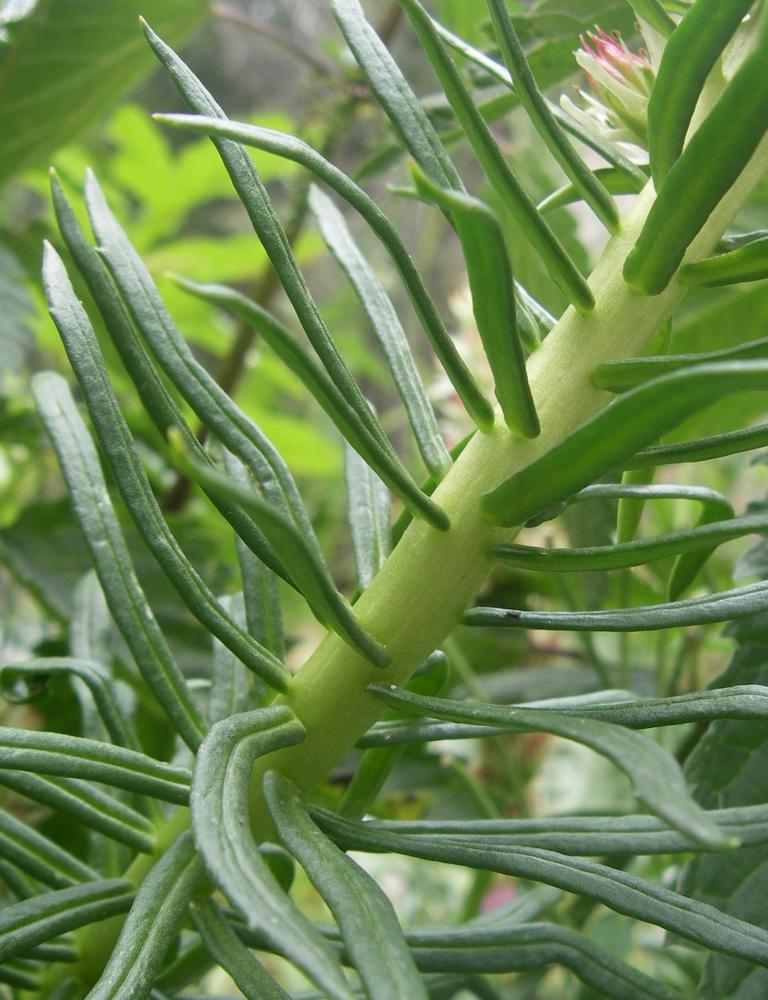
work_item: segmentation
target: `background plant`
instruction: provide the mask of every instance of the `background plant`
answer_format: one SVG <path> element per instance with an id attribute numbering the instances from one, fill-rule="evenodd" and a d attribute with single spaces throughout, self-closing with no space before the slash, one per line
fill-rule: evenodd
<path id="1" fill-rule="evenodd" d="M 765 16 L 760 5 L 660 4 L 590 8 L 559 20 L 544 2 L 520 12 L 496 2 L 441 11 L 449 30 L 411 0 L 400 5 L 444 93 L 419 103 L 356 2 L 338 0 L 333 11 L 359 66 L 303 129 L 271 117 L 268 128 L 229 121 L 189 69 L 150 27 L 147 39 L 196 116 L 161 116 L 163 124 L 212 137 L 226 172 L 201 138 L 173 152 L 139 113 L 123 110 L 143 157 L 124 145 L 105 157 L 105 190 L 89 175 L 80 209 L 81 149 L 64 152 L 51 182 L 58 232 L 44 253 L 44 295 L 89 416 L 90 431 L 62 376 L 47 371 L 32 380 L 36 406 L 69 487 L 70 503 L 36 505 L 11 522 L 42 479 L 35 469 L 9 495 L 3 541 L 15 646 L 36 645 L 33 659 L 10 655 L 0 677 L 7 700 L 35 705 L 2 731 L 2 875 L 9 897 L 0 917 L 1 978 L 19 995 L 117 997 L 222 992 L 222 969 L 246 997 L 295 995 L 297 969 L 325 996 L 673 995 L 760 996 L 767 953 L 760 878 L 765 822 L 761 800 L 763 550 L 742 540 L 765 529 L 759 466 L 743 477 L 744 459 L 697 463 L 762 447 L 766 427 L 755 425 L 767 372 L 762 331 Z M 398 231 L 417 217 L 444 252 L 443 214 L 464 254 L 471 307 L 461 358 L 427 289 L 440 283 L 415 268 Z M 396 226 L 330 157 L 341 134 L 379 105 L 394 128 L 357 176 L 376 194 L 375 171 L 390 169 L 409 198 Z M 230 192 L 228 175 L 259 237 L 265 269 L 254 287 L 241 238 L 196 242 L 183 234 L 202 196 Z M 308 213 L 360 302 L 387 366 L 372 364 L 345 297 L 318 310 L 296 258 L 316 274 Z M 576 34 L 599 17 L 628 31 L 640 16 L 650 59 L 597 32 L 579 57 L 595 87 L 557 109 L 536 87 L 560 80 Z M 6 379 L 6 465 L 23 466 L 39 435 L 22 380 Z M 58 25 L 42 8 L 10 25 L 5 78 L 11 99 L 23 82 L 25 47 Z M 151 269 L 185 271 L 164 288 L 179 328 L 215 324 L 189 348 L 118 219 L 139 204 L 132 232 Z M 423 371 L 438 356 L 455 398 L 436 415 L 400 323 L 408 314 Z M 275 176 L 300 186 L 284 232 L 261 180 L 278 154 L 297 166 Z M 21 345 L 36 299 L 17 280 L 9 299 L 9 328 Z M 349 537 L 337 525 L 335 433 L 344 437 Z M 579 764 L 589 778 L 570 801 L 546 774 Z M 255 330 L 276 360 L 251 367 L 234 403 L 228 394 L 243 377 Z M 57 143 L 57 125 L 20 140 L 30 163 Z M 206 365 L 228 327 L 222 309 L 238 318 L 217 382 Z M 585 282 L 596 218 L 613 236 Z M 434 921 L 435 889 L 447 870 L 463 871 Z M 512 142 L 497 118 L 521 104 L 513 129 L 541 138 Z M 395 898 L 404 931 L 377 882 L 341 850 L 354 850 Z M 302 53 L 318 78 L 335 77 L 327 56 Z M 599 154 L 608 166 L 588 170 L 572 140 Z M 95 574 L 66 541 L 81 530 Z M 565 172 L 565 186 L 542 165 L 545 146 Z M 565 206 L 583 199 L 581 242 Z M 29 594 L 66 626 L 42 625 Z M 477 913 L 513 886 L 515 896 L 483 917 Z M 392 891 L 394 870 L 423 893 Z M 197 178 L 191 192 L 175 182 L 181 166 Z M 29 227 L 15 274 L 40 231 Z M 273 413 L 294 398 L 294 425 Z M 399 163 L 403 146 L 412 158 L 410 181 Z M 189 491 L 196 480 L 218 513 Z M 658 194 L 646 185 L 645 145 Z M 728 670 L 706 687 L 737 642 Z M 338 551 L 332 579 L 323 552 Z M 140 176 L 150 150 L 155 177 Z M 689 500 L 702 511 L 692 529 Z"/>

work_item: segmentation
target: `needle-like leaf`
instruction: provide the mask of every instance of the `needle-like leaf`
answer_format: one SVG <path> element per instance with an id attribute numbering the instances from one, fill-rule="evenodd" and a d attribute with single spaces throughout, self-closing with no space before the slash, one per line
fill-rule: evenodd
<path id="1" fill-rule="evenodd" d="M 426 1000 L 427 994 L 423 981 L 417 971 L 391 904 L 378 886 L 368 874 L 334 845 L 318 828 L 308 814 L 296 786 L 276 771 L 269 771 L 264 778 L 265 796 L 281 842 L 303 867 L 311 881 L 331 910 L 341 930 L 346 949 L 364 984 L 370 1000 L 387 1000 L 394 996 L 418 1000 Z"/>
<path id="2" fill-rule="evenodd" d="M 334 190 L 362 216 L 384 245 L 398 270 L 429 340 L 471 419 L 483 430 L 493 425 L 493 409 L 482 393 L 451 339 L 415 265 L 398 231 L 388 217 L 361 187 L 304 141 L 292 135 L 263 127 L 204 116 L 184 115 L 155 115 L 156 119 L 166 124 L 194 132 L 231 140 L 273 153 L 299 163 Z"/>
<path id="3" fill-rule="evenodd" d="M 712 287 L 755 281 L 768 277 L 768 237 L 763 236 L 729 252 L 692 262 L 683 266 L 680 270 L 679 279 L 683 285 L 700 285 Z"/>
<path id="4" fill-rule="evenodd" d="M 408 16 L 444 90 L 451 106 L 490 182 L 518 225 L 564 293 L 580 312 L 589 315 L 594 305 L 594 299 L 587 283 L 529 197 L 516 179 L 446 50 L 429 16 L 417 0 L 398 0 Z M 433 176 L 422 161 L 416 160 L 433 182 L 444 187 L 457 188 Z"/>
<path id="5" fill-rule="evenodd" d="M 61 376 L 48 372 L 36 375 L 33 380 L 33 390 L 38 410 L 58 456 L 70 493 L 76 515 L 90 550 L 94 565 L 111 612 L 148 686 L 185 742 L 193 749 L 198 745 L 205 731 L 204 723 L 137 580 L 130 555 L 109 497 L 94 445 L 78 412 L 65 381 Z"/>
<path id="6" fill-rule="evenodd" d="M 493 523 L 510 526 L 524 523 L 553 503 L 574 493 L 607 471 L 618 466 L 640 448 L 650 444 L 693 412 L 710 405 L 721 395 L 768 387 L 768 363 L 755 361 L 706 364 L 670 373 L 638 387 L 619 397 L 614 403 L 570 434 L 567 438 L 482 497 L 481 508 L 483 515 Z M 622 435 L 611 433 L 616 426 L 622 426 Z"/>
<path id="7" fill-rule="evenodd" d="M 675 28 L 665 46 L 648 105 L 648 137 L 652 175 L 657 191 L 682 151 L 685 138 L 698 100 L 708 75 L 755 0 L 730 0 L 725 4 L 717 0 L 696 0 Z"/>
<path id="8" fill-rule="evenodd" d="M 345 477 L 347 500 L 347 515 L 350 527 L 359 589 L 364 590 L 382 566 L 391 549 L 391 519 L 389 495 L 384 484 L 352 448 L 347 446 L 345 450 Z"/>
<path id="9" fill-rule="evenodd" d="M 414 513 L 441 529 L 447 526 L 446 516 L 418 487 L 398 457 L 380 445 L 359 419 L 327 374 L 297 342 L 291 333 L 277 318 L 255 302 L 233 289 L 219 285 L 203 285 L 175 276 L 174 281 L 185 290 L 205 300 L 230 309 L 255 328 L 276 354 L 302 382 L 330 417 L 342 435 L 393 490 Z M 440 479 L 444 470 L 441 464 Z"/>
<path id="10" fill-rule="evenodd" d="M 51 190 L 57 222 L 64 241 L 93 298 L 127 373 L 140 393 L 143 406 L 163 436 L 171 426 L 180 428 L 190 451 L 203 461 L 211 461 L 209 456 L 185 421 L 180 408 L 149 358 L 126 308 L 102 259 L 88 240 L 79 224 L 54 171 L 51 171 Z M 252 522 L 238 508 L 211 498 L 221 513 L 253 552 L 277 573 L 287 580 L 287 575 Z"/>
<path id="11" fill-rule="evenodd" d="M 248 153 L 239 143 L 213 138 L 213 142 L 258 236 L 280 279 L 287 295 L 309 339 L 329 374 L 362 421 L 385 448 L 390 446 L 386 436 L 369 409 L 361 391 L 348 369 L 317 308 L 266 190 Z M 179 56 L 142 20 L 146 37 L 154 53 L 168 71 L 185 101 L 194 112 L 214 117 L 225 118 L 225 114 L 199 80 Z"/>
<path id="12" fill-rule="evenodd" d="M 369 690 L 391 707 L 410 714 L 427 715 L 448 721 L 510 726 L 518 721 L 521 731 L 544 731 L 584 744 L 609 759 L 628 775 L 638 796 L 653 813 L 664 819 L 680 831 L 710 847 L 725 846 L 728 842 L 726 837 L 709 819 L 688 793 L 680 766 L 674 758 L 658 744 L 637 733 L 597 720 L 566 716 L 556 712 L 505 706 L 461 702 L 418 695 L 390 685 L 370 685 Z"/>
<path id="13" fill-rule="evenodd" d="M 347 600 L 338 592 L 323 559 L 306 541 L 293 522 L 256 493 L 224 474 L 197 462 L 177 450 L 175 454 L 178 463 L 190 477 L 234 502 L 240 503 L 259 525 L 289 571 L 296 584 L 320 619 L 335 631 L 347 642 L 379 667 L 389 666 L 389 656 L 385 648 L 362 628 Z"/>
<path id="14" fill-rule="evenodd" d="M 433 410 L 417 368 L 404 331 L 391 301 L 379 279 L 352 237 L 344 218 L 331 199 L 316 186 L 310 185 L 309 204 L 325 243 L 348 277 L 367 315 L 374 333 L 382 349 L 399 395 L 405 407 L 420 453 L 429 472 L 435 475 L 444 475 L 451 463 L 450 457 L 440 436 Z"/>
<path id="15" fill-rule="evenodd" d="M 25 954 L 37 945 L 88 924 L 95 923 L 128 910 L 133 898 L 133 887 L 130 882 L 120 879 L 112 879 L 91 882 L 47 893 L 4 907 L 0 913 L 0 964 L 15 956 Z"/>
<path id="16" fill-rule="evenodd" d="M 619 218 L 615 203 L 594 172 L 589 169 L 576 151 L 552 114 L 527 61 L 504 0 L 487 0 L 496 41 L 521 103 L 550 151 L 578 192 L 610 231 L 615 232 L 618 228 Z"/>
<path id="17" fill-rule="evenodd" d="M 202 868 L 191 834 L 187 831 L 158 860 L 139 888 L 112 954 L 97 983 L 88 994 L 89 1000 L 138 1000 L 147 996 L 163 966 L 168 950 L 175 938 L 189 902 L 202 873 Z"/>
<path id="18" fill-rule="evenodd" d="M 461 241 L 472 296 L 473 310 L 481 339 L 495 382 L 495 392 L 509 429 L 526 437 L 535 437 L 540 433 L 540 427 L 528 381 L 524 353 L 516 321 L 515 296 L 511 265 L 500 225 L 491 210 L 482 202 L 463 193 L 436 187 L 417 166 L 411 171 L 418 192 L 426 199 L 441 207 L 451 219 Z"/>
<path id="19" fill-rule="evenodd" d="M 5 811 L 0 810 L 0 855 L 28 874 L 46 884 L 56 888 L 95 879 L 99 876 L 92 868 L 86 865 L 47 837 Z"/>
<path id="20" fill-rule="evenodd" d="M 0 727 L 0 768 L 27 771 L 79 779 L 89 779 L 170 802 L 182 804 L 186 803 L 189 795 L 190 773 L 186 769 L 157 760 L 135 751 L 90 739 L 59 734 Z"/>
<path id="21" fill-rule="evenodd" d="M 248 803 L 250 778 L 255 759 L 274 750 L 301 742 L 305 730 L 287 706 L 275 706 L 232 717 L 213 726 L 197 756 L 191 801 L 192 822 L 197 844 L 209 873 L 217 885 L 243 914 L 250 928 L 260 932 L 272 948 L 285 955 L 332 997 L 338 1000 L 353 1000 L 333 949 L 319 934 L 275 881 L 251 834 Z"/>
<path id="22" fill-rule="evenodd" d="M 728 83 L 716 104 L 695 132 L 665 178 L 636 243 L 624 264 L 624 277 L 630 287 L 639 294 L 656 295 L 665 289 L 678 268 L 689 245 L 717 205 L 744 170 L 768 128 L 768 78 L 764 71 L 768 48 L 768 19 L 764 19 L 753 49 Z M 713 155 L 714 149 L 727 149 L 728 156 Z"/>
<path id="23" fill-rule="evenodd" d="M 313 817 L 320 827 L 345 849 L 375 852 L 390 852 L 511 875 L 543 883 L 598 900 L 613 910 L 655 924 L 711 949 L 768 965 L 768 931 L 732 917 L 707 904 L 688 898 L 650 881 L 598 863 L 535 848 L 517 847 L 513 850 L 473 837 L 435 838 L 395 833 L 378 829 L 372 824 L 344 820 L 330 813 L 314 809 Z"/>

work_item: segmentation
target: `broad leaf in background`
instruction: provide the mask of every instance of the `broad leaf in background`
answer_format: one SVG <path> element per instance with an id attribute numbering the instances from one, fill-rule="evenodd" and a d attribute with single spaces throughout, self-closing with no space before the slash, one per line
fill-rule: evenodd
<path id="1" fill-rule="evenodd" d="M 0 105 L 3 109 L 0 143 L 0 183 L 29 166 L 37 165 L 61 144 L 68 141 L 154 66 L 153 59 L 135 25 L 140 12 L 166 37 L 177 42 L 204 19 L 206 8 L 205 0 L 109 0 L 70 0 L 65 4 L 50 0 L 39 0 L 22 5 L 23 17 L 18 17 L 19 4 L 5 2 L 0 9 Z M 14 19 L 8 20 L 10 8 Z"/>
<path id="2" fill-rule="evenodd" d="M 687 762 L 686 775 L 700 804 L 707 808 L 746 806 L 765 802 L 768 795 L 768 723 L 721 720 L 710 724 Z M 764 901 L 768 896 L 768 846 L 763 844 L 714 855 L 697 857 L 687 864 L 680 887 L 684 893 L 734 916 L 762 927 L 768 926 Z M 719 688 L 737 684 L 768 684 L 768 619 L 765 614 L 758 614 L 731 625 L 730 631 L 740 644 L 728 667 L 713 686 Z M 726 1000 L 759 1000 L 768 994 L 768 970 L 734 958 L 712 954 L 707 959 L 698 995 Z M 754 569 L 760 565 L 763 542 L 752 548 Z M 761 576 L 767 576 L 764 555 Z"/>

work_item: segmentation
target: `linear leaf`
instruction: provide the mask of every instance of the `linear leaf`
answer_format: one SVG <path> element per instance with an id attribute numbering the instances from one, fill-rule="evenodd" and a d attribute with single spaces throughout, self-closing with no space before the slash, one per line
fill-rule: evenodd
<path id="1" fill-rule="evenodd" d="M 79 224 L 54 171 L 51 171 L 51 191 L 57 222 L 64 241 L 88 288 L 126 371 L 141 395 L 142 405 L 160 431 L 164 435 L 170 427 L 179 427 L 192 454 L 204 461 L 211 461 L 209 456 L 185 421 L 181 411 L 147 354 L 126 308 L 102 259 L 88 240 Z M 287 579 L 287 575 L 252 522 L 235 506 L 210 499 L 254 553 L 277 573 Z"/>
<path id="2" fill-rule="evenodd" d="M 355 242 L 341 213 L 330 198 L 314 185 L 310 185 L 309 206 L 317 221 L 323 240 L 348 277 L 369 319 L 373 331 L 384 353 L 399 395 L 405 407 L 420 453 L 429 472 L 436 475 L 443 475 L 451 465 L 450 457 L 440 436 L 433 410 L 414 360 L 409 344 L 392 302 L 376 274 Z"/>
<path id="3" fill-rule="evenodd" d="M 620 464 L 625 468 L 638 468 L 687 462 L 698 462 L 735 454 L 768 446 L 768 424 L 760 424 L 752 427 L 710 436 L 686 442 L 652 447 L 640 450 Z"/>
<path id="4" fill-rule="evenodd" d="M 23 871 L 47 885 L 57 888 L 98 878 L 98 874 L 64 849 L 33 828 L 3 810 L 0 810 L 0 855 Z"/>
<path id="5" fill-rule="evenodd" d="M 753 0 L 733 0 L 725 4 L 716 0 L 697 0 L 674 29 L 665 46 L 648 105 L 648 136 L 651 170 L 657 190 L 682 152 L 684 142 L 697 102 L 710 72 L 753 4 Z"/>
<path id="6" fill-rule="evenodd" d="M 328 375 L 296 341 L 293 335 L 277 318 L 251 299 L 226 286 L 209 284 L 203 285 L 175 276 L 174 280 L 181 288 L 207 301 L 230 309 L 256 329 L 274 352 L 301 381 L 330 417 L 342 435 L 381 477 L 414 513 L 441 529 L 447 526 L 447 516 L 418 487 L 398 457 L 393 455 L 378 442 L 360 422 L 356 414 Z"/>
<path id="7" fill-rule="evenodd" d="M 427 992 L 413 962 L 391 903 L 371 877 L 332 843 L 318 828 L 308 814 L 296 786 L 276 771 L 269 771 L 264 777 L 264 792 L 280 841 L 304 868 L 310 880 L 331 910 L 339 926 L 346 949 L 372 1000 L 389 1000 L 392 996 L 407 997 L 411 1000 L 427 1000 Z"/>
<path id="8" fill-rule="evenodd" d="M 508 725 L 518 722 L 523 729 L 548 732 L 585 745 L 607 758 L 627 774 L 637 795 L 651 811 L 682 832 L 710 847 L 726 846 L 728 840 L 689 796 L 680 767 L 676 760 L 657 743 L 637 733 L 597 720 L 532 709 L 455 701 L 417 695 L 391 685 L 371 685 L 368 689 L 388 705 L 409 714 L 427 715 L 448 721 Z"/>
<path id="9" fill-rule="evenodd" d="M 768 336 L 716 351 L 674 355 L 665 355 L 608 362 L 600 365 L 592 372 L 592 383 L 598 387 L 614 392 L 622 392 L 660 376 L 702 363 L 733 360 L 763 359 L 768 357 Z"/>
<path id="10" fill-rule="evenodd" d="M 337 589 L 321 556 L 310 546 L 292 521 L 260 496 L 230 477 L 201 464 L 175 450 L 178 463 L 190 477 L 234 502 L 240 503 L 264 532 L 317 616 L 347 642 L 378 666 L 385 667 L 389 664 L 389 656 L 385 647 L 372 637 L 358 622 L 350 605 Z"/>
<path id="11" fill-rule="evenodd" d="M 0 784 L 73 818 L 80 823 L 140 852 L 149 853 L 155 848 L 154 827 L 146 817 L 118 799 L 85 781 L 63 777 L 53 778 L 23 771 L 0 769 Z"/>
<path id="12" fill-rule="evenodd" d="M 718 623 L 764 611 L 768 606 L 768 583 L 756 583 L 696 598 L 609 611 L 540 613 L 491 608 L 475 608 L 467 612 L 464 619 L 466 624 L 473 625 L 536 629 L 544 628 L 557 631 L 596 631 L 619 632 L 646 631 L 692 625 Z"/>
<path id="13" fill-rule="evenodd" d="M 332 997 L 342 1000 L 350 1000 L 351 994 L 333 949 L 327 944 L 279 886 L 256 846 L 250 831 L 249 788 L 254 760 L 283 746 L 294 745 L 303 739 L 304 729 L 287 706 L 273 706 L 239 715 L 215 724 L 206 738 L 197 756 L 191 800 L 192 821 L 197 844 L 211 878 L 243 915 L 249 927 L 262 933 L 271 948 L 286 956 Z"/>
<path id="14" fill-rule="evenodd" d="M 229 976 L 247 1000 L 290 1000 L 289 996 L 274 980 L 241 942 L 212 899 L 195 899 L 190 905 L 190 912 L 195 926 L 202 938 L 208 952 Z"/>
<path id="15" fill-rule="evenodd" d="M 23 955 L 40 943 L 57 937 L 66 932 L 126 911 L 130 908 L 133 895 L 133 885 L 124 879 L 111 879 L 87 883 L 47 893 L 4 907 L 0 912 L 0 964 L 17 955 Z"/>
<path id="16" fill-rule="evenodd" d="M 686 762 L 686 772 L 698 800 L 709 808 L 721 805 L 733 807 L 730 812 L 759 816 L 762 807 L 752 804 L 765 802 L 766 723 L 756 725 L 733 719 L 723 719 L 707 727 Z M 766 840 L 749 840 L 718 867 L 701 858 L 691 859 L 681 875 L 680 886 L 682 891 L 742 919 L 763 923 L 766 879 Z M 726 697 L 733 684 L 754 686 L 768 682 L 764 615 L 740 623 L 734 631 L 739 644 L 728 666 L 707 691 L 713 698 Z M 759 998 L 768 985 L 768 972 L 751 964 L 711 954 L 705 961 L 699 995 L 746 1000 L 749 996 Z"/>
<path id="17" fill-rule="evenodd" d="M 183 804 L 188 802 L 190 775 L 186 769 L 162 762 L 137 752 L 94 740 L 54 733 L 48 733 L 1 727 L 0 732 L 0 769 L 23 770 L 80 779 L 90 779 L 171 802 Z"/>
<path id="18" fill-rule="evenodd" d="M 202 868 L 191 834 L 185 833 L 162 855 L 140 885 L 115 947 L 99 980 L 88 994 L 87 1000 L 144 1000 L 163 967 L 169 948 L 175 938 L 189 902 L 202 873 Z"/>
<path id="19" fill-rule="evenodd" d="M 702 285 L 708 287 L 714 287 L 754 281 L 768 277 L 768 238 L 763 237 L 729 252 L 692 262 L 683 266 L 680 270 L 679 280 L 685 285 Z"/>
<path id="20" fill-rule="evenodd" d="M 640 814 L 621 816 L 552 816 L 531 819 L 419 820 L 376 820 L 369 823 L 370 827 L 400 834 L 419 834 L 426 837 L 455 839 L 462 836 L 477 838 L 511 848 L 517 845 L 536 847 L 576 856 L 598 856 L 618 854 L 652 855 L 685 852 L 702 852 L 703 846 L 668 826 L 656 817 Z M 765 805 L 709 810 L 710 818 L 743 848 L 750 845 L 761 845 L 768 842 L 768 809 Z M 719 865 L 724 864 L 724 855 L 719 852 L 708 863 Z"/>
<path id="21" fill-rule="evenodd" d="M 63 378 L 48 371 L 34 376 L 32 385 L 37 407 L 57 454 L 68 486 L 73 507 L 91 553 L 94 565 L 111 612 L 148 686 L 185 742 L 193 749 L 198 745 L 205 730 L 204 724 L 181 673 L 159 628 L 138 581 L 126 543 L 110 501 L 95 448 Z"/>
<path id="22" fill-rule="evenodd" d="M 461 192 L 457 192 L 435 186 L 418 167 L 413 167 L 412 174 L 418 192 L 426 199 L 441 207 L 451 219 L 461 242 L 472 296 L 473 310 L 478 330 L 495 382 L 495 393 L 509 430 L 530 438 L 540 434 L 540 427 L 526 372 L 525 357 L 516 320 L 515 295 L 511 265 L 500 225 L 486 204 Z"/>
<path id="23" fill-rule="evenodd" d="M 274 447 L 257 427 L 236 405 L 194 356 L 173 322 L 147 269 L 109 208 L 93 174 L 89 172 L 86 178 L 86 201 L 91 222 L 102 255 L 136 325 L 161 367 L 197 415 L 224 444 L 244 461 L 255 475 L 262 489 L 274 502 L 282 505 L 305 531 L 309 539 L 314 539 L 314 533 L 295 484 L 284 462 Z"/>
<path id="24" fill-rule="evenodd" d="M 347 43 L 378 101 L 414 158 L 430 178 L 439 185 L 459 190 L 464 189 L 460 177 L 422 107 L 387 48 L 370 25 L 358 0 L 332 0 L 334 15 Z"/>
<path id="25" fill-rule="evenodd" d="M 768 931 L 722 913 L 713 907 L 688 898 L 652 882 L 594 862 L 535 848 L 517 847 L 513 850 L 471 837 L 440 838 L 394 833 L 378 829 L 375 824 L 345 820 L 323 810 L 314 809 L 312 815 L 318 825 L 343 849 L 373 852 L 391 852 L 438 862 L 493 871 L 551 885 L 599 901 L 615 911 L 662 927 L 703 946 L 768 966 Z"/>
<path id="26" fill-rule="evenodd" d="M 381 567 L 391 550 L 391 525 L 390 500 L 385 486 L 372 470 L 350 446 L 345 446 L 345 478 L 347 501 L 347 515 L 350 526 L 359 590 L 365 590 Z"/>
<path id="27" fill-rule="evenodd" d="M 640 193 L 645 182 L 619 168 L 611 166 L 604 168 L 596 168 L 593 172 L 607 191 L 613 195 L 627 195 Z M 573 204 L 581 200 L 579 190 L 572 184 L 566 184 L 545 197 L 537 205 L 538 210 L 544 213 Z"/>
<path id="28" fill-rule="evenodd" d="M 713 210 L 743 171 L 768 128 L 768 79 L 764 71 L 768 45 L 768 22 L 764 19 L 753 50 L 727 84 L 717 103 L 694 133 L 682 154 L 670 169 L 650 210 L 636 244 L 625 261 L 624 278 L 631 289 L 640 294 L 655 295 L 664 290 L 680 264 L 687 248 Z M 717 148 L 728 149 L 728 156 L 711 155 Z"/>
<path id="29" fill-rule="evenodd" d="M 252 676 L 230 651 L 214 638 L 211 672 L 211 685 L 208 703 L 208 720 L 213 723 L 245 710 L 253 704 L 254 693 L 251 683 Z M 221 603 L 241 626 L 245 625 L 244 603 L 242 593 L 222 598 Z"/>
<path id="30" fill-rule="evenodd" d="M 579 548 L 548 549 L 541 547 L 507 544 L 495 546 L 492 551 L 496 559 L 508 565 L 521 568 L 563 572 L 608 570 L 643 565 L 651 561 L 687 552 L 709 551 L 717 545 L 748 534 L 768 532 L 768 516 L 754 515 L 723 521 L 713 521 L 691 528 L 667 533 L 648 540 L 642 539 L 620 544 Z"/>
<path id="31" fill-rule="evenodd" d="M 696 722 L 707 722 L 720 719 L 761 720 L 768 717 L 768 688 L 754 684 L 720 689 L 715 692 L 707 690 L 669 698 L 642 698 L 632 692 L 607 690 L 587 695 L 518 704 L 515 709 L 550 711 L 594 719 L 636 729 L 652 728 Z M 508 729 L 499 722 L 493 724 L 398 720 L 376 723 L 357 743 L 358 748 L 396 746 L 406 742 L 485 737 L 498 732 L 519 732 L 513 716 Z"/>
<path id="32" fill-rule="evenodd" d="M 682 1000 L 683 995 L 617 959 L 596 945 L 585 935 L 566 927 L 543 923 L 530 923 L 481 927 L 466 926 L 426 927 L 407 931 L 406 936 L 418 968 L 427 972 L 441 972 L 452 971 L 498 973 L 539 969 L 554 963 L 571 970 L 588 987 L 613 1000 L 636 1000 L 640 996 L 655 1000 Z"/>
<path id="33" fill-rule="evenodd" d="M 112 622 L 103 592 L 96 575 L 93 570 L 88 570 L 81 578 L 76 585 L 73 603 L 73 614 L 69 628 L 69 650 L 73 658 L 108 665 L 111 661 Z"/>
<path id="34" fill-rule="evenodd" d="M 138 740 L 131 724 L 125 717 L 112 691 L 113 682 L 106 669 L 98 663 L 70 657 L 43 657 L 20 663 L 12 663 L 0 668 L 0 695 L 8 702 L 25 704 L 45 696 L 47 685 L 51 678 L 58 676 L 74 677 L 86 685 L 112 742 L 133 749 L 139 750 Z"/>
<path id="35" fill-rule="evenodd" d="M 270 152 L 301 164 L 348 202 L 365 220 L 384 245 L 399 272 L 429 340 L 469 415 L 479 427 L 486 429 L 493 424 L 493 409 L 482 393 L 451 339 L 415 265 L 396 227 L 361 187 L 304 141 L 292 135 L 263 127 L 203 116 L 183 115 L 155 115 L 157 121 L 193 132 L 231 140 Z"/>
<path id="36" fill-rule="evenodd" d="M 449 56 L 429 16 L 417 0 L 397 0 L 408 16 L 442 86 L 453 110 L 490 182 L 516 221 L 525 237 L 539 255 L 553 278 L 567 297 L 580 312 L 588 315 L 594 307 L 594 299 L 587 283 L 532 201 L 519 184 L 476 106 L 459 73 Z M 446 184 L 445 180 L 432 176 L 426 165 L 417 159 L 418 163 L 433 182 L 443 186 L 456 188 L 456 184 Z"/>
<path id="37" fill-rule="evenodd" d="M 506 66 L 514 83 L 515 92 L 539 134 L 560 166 L 573 183 L 574 187 L 610 231 L 614 232 L 618 229 L 619 217 L 615 204 L 597 176 L 585 164 L 552 114 L 527 61 L 504 0 L 487 0 L 495 38 Z"/>
<path id="38" fill-rule="evenodd" d="M 676 23 L 665 9 L 660 0 L 631 0 L 631 5 L 637 16 L 641 18 L 664 38 L 670 38 L 676 27 Z"/>
<path id="39" fill-rule="evenodd" d="M 491 523 L 509 526 L 524 523 L 553 503 L 575 492 L 616 466 L 639 449 L 649 444 L 694 412 L 709 405 L 721 396 L 765 387 L 768 383 L 768 362 L 728 362 L 700 365 L 661 376 L 622 395 L 607 408 L 579 427 L 543 456 L 523 468 L 481 498 L 481 512 Z M 621 436 L 611 432 L 617 426 L 623 427 Z"/>
<path id="40" fill-rule="evenodd" d="M 343 389 L 344 396 L 362 421 L 385 448 L 391 447 L 377 420 L 373 417 L 357 384 L 348 369 L 317 308 L 266 190 L 248 153 L 240 144 L 214 137 L 213 142 L 247 213 L 257 235 L 272 263 L 301 324 L 320 359 L 334 382 Z M 142 21 L 149 45 L 171 76 L 182 97 L 194 112 L 212 117 L 225 118 L 225 114 L 199 80 L 178 56 L 146 23 Z"/>

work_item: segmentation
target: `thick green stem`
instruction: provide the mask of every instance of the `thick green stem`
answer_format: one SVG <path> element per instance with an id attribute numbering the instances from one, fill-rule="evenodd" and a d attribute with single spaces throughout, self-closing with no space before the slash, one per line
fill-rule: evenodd
<path id="1" fill-rule="evenodd" d="M 516 530 L 496 529 L 479 516 L 479 496 L 555 445 L 607 403 L 611 397 L 591 384 L 591 372 L 602 362 L 643 354 L 686 292 L 676 280 L 659 296 L 645 297 L 631 292 L 622 279 L 622 266 L 637 237 L 655 195 L 650 183 L 638 199 L 621 232 L 610 240 L 589 281 L 597 304 L 588 318 L 570 308 L 528 362 L 529 380 L 542 427 L 540 436 L 532 440 L 513 439 L 500 422 L 489 434 L 476 434 L 434 495 L 451 519 L 451 530 L 440 533 L 415 520 L 355 608 L 364 627 L 390 650 L 393 665 L 384 672 L 373 667 L 334 635 L 328 635 L 295 678 L 289 692 L 281 698 L 292 707 L 307 729 L 307 737 L 301 744 L 278 752 L 259 765 L 254 775 L 254 823 L 262 836 L 270 827 L 261 803 L 260 779 L 265 768 L 278 768 L 306 790 L 318 783 L 385 710 L 365 689 L 373 680 L 403 684 L 428 654 L 445 640 L 477 593 L 490 570 L 490 544 L 513 538 Z M 716 209 L 685 257 L 693 260 L 710 252 L 746 196 L 766 168 L 768 142 L 763 143 L 741 178 Z"/>

